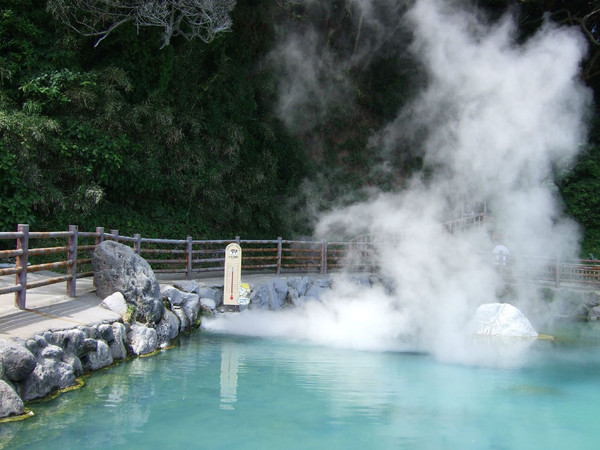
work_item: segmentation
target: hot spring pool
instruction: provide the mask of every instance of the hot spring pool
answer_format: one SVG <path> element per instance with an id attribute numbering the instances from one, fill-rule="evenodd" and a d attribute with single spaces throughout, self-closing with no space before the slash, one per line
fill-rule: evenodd
<path id="1" fill-rule="evenodd" d="M 25 421 L 0 425 L 0 447 L 13 449 L 100 448 L 387 449 L 399 448 L 422 449 L 574 449 L 597 448 L 600 430 L 600 329 L 592 324 L 574 326 L 563 332 L 564 340 L 535 342 L 528 351 L 527 363 L 519 367 L 505 368 L 478 367 L 442 363 L 425 354 L 367 352 L 329 348 L 289 340 L 241 337 L 203 332 L 182 339 L 179 346 L 151 357 L 132 360 L 93 374 L 82 389 L 66 393 L 53 400 L 28 405 L 37 415 Z"/>

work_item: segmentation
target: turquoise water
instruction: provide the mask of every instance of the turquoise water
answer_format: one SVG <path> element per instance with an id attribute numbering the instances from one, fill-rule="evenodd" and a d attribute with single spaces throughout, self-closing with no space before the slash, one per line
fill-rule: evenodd
<path id="1" fill-rule="evenodd" d="M 202 332 L 183 339 L 179 346 L 148 358 L 138 358 L 91 375 L 82 389 L 64 394 L 53 400 L 29 405 L 37 415 L 32 420 L 0 425 L 0 447 L 15 449 L 84 448 L 329 449 L 576 449 L 597 448 L 600 435 L 600 342 L 598 329 L 588 326 L 576 329 L 569 339 L 557 341 L 536 341 L 529 351 L 526 364 L 517 368 L 490 368 L 445 364 L 423 354 L 369 352 L 335 349 L 287 340 L 239 337 Z"/>

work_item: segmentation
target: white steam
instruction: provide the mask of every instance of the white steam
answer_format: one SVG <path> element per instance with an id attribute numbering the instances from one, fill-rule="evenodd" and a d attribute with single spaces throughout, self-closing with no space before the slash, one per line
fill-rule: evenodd
<path id="1" fill-rule="evenodd" d="M 412 50 L 428 71 L 427 87 L 415 102 L 377 136 L 393 152 L 394 143 L 416 131 L 423 134 L 425 161 L 431 172 L 427 178 L 416 176 L 405 191 L 395 194 L 380 194 L 368 202 L 326 214 L 317 226 L 318 237 L 329 238 L 338 233 L 348 236 L 364 233 L 400 237 L 379 246 L 382 274 L 392 279 L 397 290 L 391 295 L 379 290 L 348 289 L 349 283 L 334 283 L 339 287 L 322 303 L 272 316 L 256 313 L 242 314 L 221 328 L 245 332 L 302 338 L 325 344 L 380 350 L 416 349 L 428 351 L 447 361 L 477 362 L 490 349 L 469 345 L 463 330 L 479 304 L 495 302 L 502 280 L 492 262 L 491 249 L 500 242 L 509 248 L 512 255 L 577 256 L 579 236 L 576 225 L 562 215 L 551 175 L 572 161 L 585 137 L 584 117 L 590 96 L 578 80 L 579 64 L 586 52 L 585 40 L 573 29 L 547 25 L 524 44 L 515 42 L 516 29 L 510 17 L 489 26 L 473 12 L 454 8 L 455 2 L 418 0 L 407 16 L 415 35 Z M 464 202 L 487 202 L 495 216 L 494 235 L 482 229 L 451 235 L 440 225 Z M 500 352 L 504 360 L 514 358 L 516 354 Z"/>

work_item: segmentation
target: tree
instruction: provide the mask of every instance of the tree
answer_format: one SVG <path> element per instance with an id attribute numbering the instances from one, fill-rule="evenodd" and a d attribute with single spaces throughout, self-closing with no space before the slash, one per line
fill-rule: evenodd
<path id="1" fill-rule="evenodd" d="M 172 37 L 177 36 L 182 36 L 188 40 L 198 38 L 207 43 L 211 41 L 219 34 L 230 30 L 232 24 L 230 13 L 234 8 L 236 0 L 114 0 L 49 0 L 48 7 L 53 15 L 79 33 L 87 36 L 98 37 L 95 47 L 118 27 L 127 23 L 133 24 L 139 32 L 140 27 L 161 27 L 163 43 L 161 48 L 169 45 Z"/>

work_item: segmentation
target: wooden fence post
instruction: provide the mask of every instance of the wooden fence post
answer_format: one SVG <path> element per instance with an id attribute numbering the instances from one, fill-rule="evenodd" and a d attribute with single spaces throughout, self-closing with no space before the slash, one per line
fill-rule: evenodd
<path id="1" fill-rule="evenodd" d="M 136 254 L 140 255 L 141 253 L 141 235 L 138 233 L 137 233 L 133 236 L 135 240 L 134 245 L 134 250 Z"/>
<path id="2" fill-rule="evenodd" d="M 277 247 L 277 253 L 276 274 L 280 276 L 282 265 L 282 237 L 278 237 L 277 242 L 278 240 Z"/>
<path id="3" fill-rule="evenodd" d="M 239 246 L 240 242 L 240 236 L 236 236 L 235 239 L 235 241 Z"/>
<path id="4" fill-rule="evenodd" d="M 557 255 L 555 262 L 555 287 L 558 288 L 560 284 L 560 269 L 559 258 Z"/>
<path id="5" fill-rule="evenodd" d="M 78 234 L 78 227 L 75 225 L 69 225 L 69 232 L 68 255 L 67 259 L 73 262 L 69 267 L 68 265 L 67 274 L 72 277 L 67 281 L 67 288 L 68 296 L 72 298 L 76 297 L 77 264 L 77 256 Z"/>
<path id="6" fill-rule="evenodd" d="M 15 293 L 15 306 L 22 310 L 26 308 L 27 271 L 28 257 L 29 224 L 19 224 L 17 231 L 23 233 L 22 237 L 17 238 L 16 250 L 22 250 L 22 254 L 18 255 L 16 261 L 16 267 L 21 269 L 20 273 L 16 273 L 16 284 L 21 284 L 21 290 Z"/>
<path id="7" fill-rule="evenodd" d="M 321 244 L 321 274 L 326 274 L 327 272 L 327 241 L 322 239 Z"/>
<path id="8" fill-rule="evenodd" d="M 95 245 L 98 245 L 104 241 L 104 228 L 102 227 L 98 227 L 97 226 L 96 231 Z"/>
<path id="9" fill-rule="evenodd" d="M 119 240 L 119 235 L 118 230 L 111 230 L 111 239 L 112 239 L 116 242 L 120 241 Z"/>
<path id="10" fill-rule="evenodd" d="M 186 247 L 186 264 L 187 262 L 186 271 L 186 280 L 191 280 L 192 276 L 192 260 L 193 256 L 192 252 L 193 246 L 192 238 L 191 236 L 187 236 Z"/>

